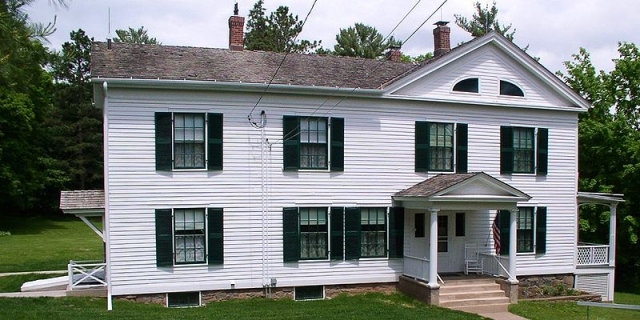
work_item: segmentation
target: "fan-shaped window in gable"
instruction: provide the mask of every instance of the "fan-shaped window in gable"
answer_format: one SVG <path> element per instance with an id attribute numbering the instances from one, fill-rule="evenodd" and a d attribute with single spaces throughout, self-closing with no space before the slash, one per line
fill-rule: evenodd
<path id="1" fill-rule="evenodd" d="M 479 91 L 479 79 L 477 78 L 470 78 L 459 81 L 455 84 L 453 88 L 453 91 L 461 92 L 465 92 L 478 93 Z"/>
<path id="2" fill-rule="evenodd" d="M 513 83 L 507 81 L 501 80 L 500 83 L 500 95 L 511 96 L 517 96 L 524 97 L 524 93 L 521 88 L 516 85 Z"/>

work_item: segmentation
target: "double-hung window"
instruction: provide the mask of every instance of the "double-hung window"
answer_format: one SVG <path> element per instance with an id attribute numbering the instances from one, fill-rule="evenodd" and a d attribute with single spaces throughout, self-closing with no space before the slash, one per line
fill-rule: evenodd
<path id="1" fill-rule="evenodd" d="M 340 118 L 312 117 L 292 116 L 283 116 L 283 164 L 284 170 L 315 169 L 337 171 L 343 171 L 344 167 L 344 119 Z"/>
<path id="2" fill-rule="evenodd" d="M 166 171 L 186 169 L 222 170 L 223 157 L 222 146 L 222 127 L 223 119 L 222 114 L 206 113 L 185 113 L 155 112 L 155 119 L 156 171 Z"/>
<path id="3" fill-rule="evenodd" d="M 520 127 L 503 126 L 501 129 L 501 146 L 500 165 L 502 174 L 523 173 L 528 173 L 540 175 L 546 175 L 548 170 L 548 129 L 544 128 Z"/>
<path id="4" fill-rule="evenodd" d="M 467 173 L 467 158 L 468 128 L 467 124 L 459 123 L 444 123 L 417 121 L 415 124 L 415 168 L 416 172 L 425 172 L 429 171 Z"/>
<path id="5" fill-rule="evenodd" d="M 155 209 L 156 235 L 156 250 L 157 266 L 162 267 L 185 264 L 221 264 L 223 260 L 223 210 L 219 208 L 178 208 L 174 209 Z"/>
<path id="6" fill-rule="evenodd" d="M 517 253 L 534 253 L 542 254 L 546 252 L 546 237 L 547 211 L 547 207 L 519 207 L 516 219 L 517 230 L 516 245 Z M 504 210 L 500 210 L 498 218 L 500 237 L 500 250 L 501 254 L 509 254 L 510 228 L 510 211 Z"/>
<path id="7" fill-rule="evenodd" d="M 404 210 L 400 207 L 389 208 L 389 215 L 386 208 L 334 207 L 328 208 L 300 207 L 283 208 L 283 257 L 285 262 L 292 262 L 302 260 L 353 260 L 361 258 L 381 257 L 398 258 L 403 256 L 404 222 Z"/>

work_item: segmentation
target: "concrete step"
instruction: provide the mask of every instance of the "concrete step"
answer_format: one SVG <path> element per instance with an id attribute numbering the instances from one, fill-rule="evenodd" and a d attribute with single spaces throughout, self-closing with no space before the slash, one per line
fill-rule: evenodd
<path id="1" fill-rule="evenodd" d="M 463 291 L 447 293 L 442 293 L 441 291 L 439 298 L 440 302 L 450 301 L 455 300 L 467 300 L 474 299 L 495 298 L 506 297 L 504 291 L 498 289 L 496 290 L 470 291 Z"/>
<path id="2" fill-rule="evenodd" d="M 480 277 L 474 278 L 470 275 L 469 278 L 454 279 L 446 278 L 443 279 L 444 283 L 444 285 L 461 285 L 482 284 L 495 284 L 495 278 L 489 277 Z"/>
<path id="3" fill-rule="evenodd" d="M 453 307 L 472 306 L 486 305 L 497 304 L 509 304 L 509 298 L 502 296 L 504 297 L 494 297 L 465 299 L 461 299 L 444 301 L 440 301 L 440 306 L 449 308 Z"/>
<path id="4" fill-rule="evenodd" d="M 495 313 L 508 312 L 508 308 L 509 304 L 507 303 L 498 303 L 500 304 L 477 305 L 468 306 L 448 307 L 452 309 L 472 313 L 480 314 Z"/>
<path id="5" fill-rule="evenodd" d="M 495 283 L 491 284 L 479 284 L 457 285 L 453 285 L 445 284 L 440 287 L 440 294 L 454 293 L 461 292 L 469 292 L 486 291 L 490 291 L 501 290 L 499 285 Z"/>

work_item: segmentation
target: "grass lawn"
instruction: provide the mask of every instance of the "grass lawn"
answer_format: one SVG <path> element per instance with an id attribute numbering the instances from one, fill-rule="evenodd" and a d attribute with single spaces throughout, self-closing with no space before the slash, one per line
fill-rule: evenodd
<path id="1" fill-rule="evenodd" d="M 581 306 L 577 306 L 577 302 L 545 302 L 521 301 L 516 305 L 512 305 L 509 310 L 514 313 L 532 320 L 560 319 L 567 320 L 580 320 L 587 319 L 587 307 Z M 640 311 L 628 310 L 622 310 L 606 308 L 589 307 L 589 319 L 594 320 L 625 320 L 640 319 Z M 615 303 L 640 305 L 640 295 L 637 294 L 623 293 L 616 292 L 614 298 Z"/>
<path id="2" fill-rule="evenodd" d="M 445 320 L 484 319 L 476 315 L 429 306 L 400 294 L 386 295 L 376 293 L 354 296 L 340 296 L 330 300 L 298 302 L 291 300 L 272 300 L 264 299 L 238 300 L 210 303 L 204 307 L 194 308 L 166 308 L 162 306 L 121 301 L 115 301 L 113 311 L 106 311 L 106 299 L 99 298 L 0 298 L 0 319 L 151 319 L 155 320 L 170 319 L 342 319 L 434 319 Z"/>
<path id="3" fill-rule="evenodd" d="M 24 217 L 2 216 L 0 220 L 0 266 L 0 273 L 7 272 L 66 270 L 69 260 L 103 260 L 103 243 L 99 236 L 95 233 L 79 219 L 75 217 L 63 217 L 55 219 L 48 217 Z"/>
<path id="4" fill-rule="evenodd" d="M 0 277 L 0 292 L 19 292 L 23 283 L 36 280 L 64 276 L 59 274 L 27 274 L 23 275 L 4 276 Z"/>

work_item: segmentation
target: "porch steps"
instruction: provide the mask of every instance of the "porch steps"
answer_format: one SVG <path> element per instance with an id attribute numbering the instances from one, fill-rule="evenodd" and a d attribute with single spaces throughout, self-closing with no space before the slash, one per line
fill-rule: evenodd
<path id="1" fill-rule="evenodd" d="M 507 312 L 510 301 L 505 295 L 505 293 L 495 281 L 493 278 L 488 278 L 481 277 L 477 278 L 452 280 L 446 278 L 443 285 L 441 285 L 439 295 L 439 305 L 447 308 L 474 313 L 484 313 Z"/>

